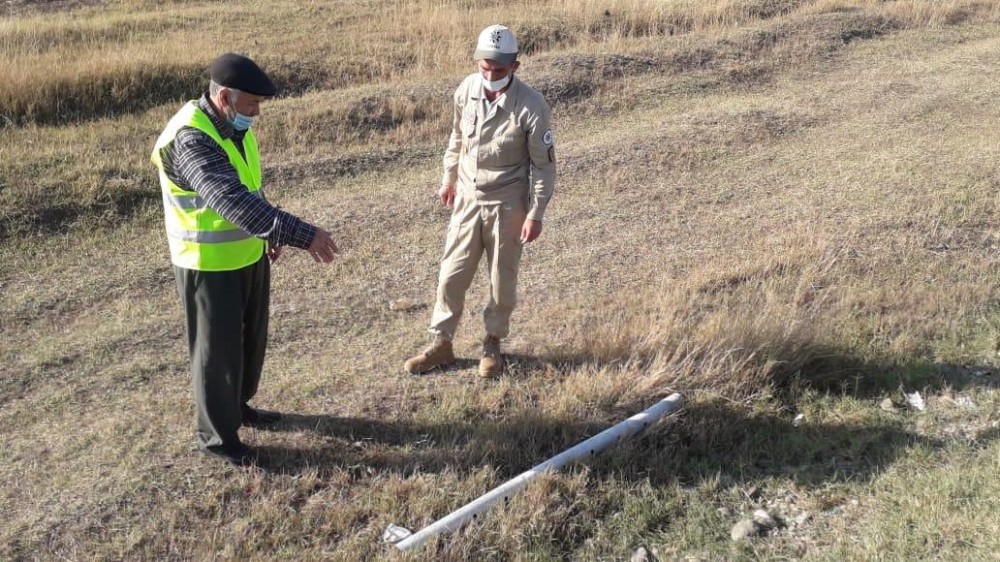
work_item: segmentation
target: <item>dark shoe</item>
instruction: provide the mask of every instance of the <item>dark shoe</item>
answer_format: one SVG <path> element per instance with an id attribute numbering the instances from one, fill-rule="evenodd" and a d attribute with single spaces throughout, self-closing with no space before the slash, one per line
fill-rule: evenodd
<path id="1" fill-rule="evenodd" d="M 257 409 L 244 405 L 242 408 L 242 425 L 244 426 L 257 428 L 272 425 L 280 421 L 282 417 L 280 413 Z"/>
<path id="2" fill-rule="evenodd" d="M 242 444 L 235 446 L 218 446 L 199 449 L 205 453 L 217 457 L 233 465 L 243 467 L 255 465 L 258 461 L 258 453 L 253 449 Z"/>

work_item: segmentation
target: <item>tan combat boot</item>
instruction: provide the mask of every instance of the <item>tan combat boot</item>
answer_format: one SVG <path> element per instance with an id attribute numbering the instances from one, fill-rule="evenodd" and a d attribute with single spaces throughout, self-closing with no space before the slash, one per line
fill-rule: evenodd
<path id="1" fill-rule="evenodd" d="M 503 369 L 503 361 L 500 349 L 500 339 L 491 335 L 487 335 L 483 342 L 483 354 L 480 362 L 479 369 L 480 376 L 484 378 L 498 378 Z"/>
<path id="2" fill-rule="evenodd" d="M 408 359 L 404 364 L 404 370 L 411 374 L 420 374 L 435 368 L 449 365 L 455 361 L 455 357 L 453 353 L 452 342 L 438 337 L 434 341 L 430 346 L 421 353 Z"/>

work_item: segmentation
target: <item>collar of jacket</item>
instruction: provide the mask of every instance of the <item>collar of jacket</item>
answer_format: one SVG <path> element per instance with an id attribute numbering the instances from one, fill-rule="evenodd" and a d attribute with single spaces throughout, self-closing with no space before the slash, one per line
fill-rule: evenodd
<path id="1" fill-rule="evenodd" d="M 210 119 L 218 132 L 223 139 L 233 139 L 240 140 L 243 135 L 238 132 L 223 118 L 216 112 L 209 99 L 209 95 L 206 91 L 198 100 L 199 107 Z"/>

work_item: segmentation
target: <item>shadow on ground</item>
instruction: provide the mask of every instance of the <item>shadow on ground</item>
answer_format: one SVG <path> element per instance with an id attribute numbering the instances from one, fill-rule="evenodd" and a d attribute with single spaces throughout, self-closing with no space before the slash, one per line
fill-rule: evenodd
<path id="1" fill-rule="evenodd" d="M 865 399 L 881 397 L 888 393 L 902 389 L 909 391 L 918 390 L 933 392 L 948 388 L 959 391 L 974 387 L 1000 388 L 1000 374 L 995 367 L 984 365 L 944 363 L 913 359 L 905 362 L 885 360 L 871 361 L 863 360 L 841 350 L 829 348 L 814 354 L 788 386 L 792 390 L 796 385 L 826 393 Z"/>
<path id="2" fill-rule="evenodd" d="M 918 435 L 906 429 L 905 411 L 881 412 L 872 400 L 873 415 L 858 416 L 865 422 L 793 424 L 792 416 L 752 412 L 740 402 L 720 399 L 696 402 L 654 429 L 601 454 L 589 462 L 593 475 L 660 484 L 678 483 L 692 486 L 715 478 L 726 486 L 740 486 L 767 476 L 788 477 L 806 487 L 869 478 L 882 471 L 912 446 L 942 447 L 947 442 Z M 312 433 L 322 438 L 324 445 L 303 449 L 272 445 L 264 447 L 268 471 L 293 474 L 308 470 L 328 471 L 348 468 L 359 471 L 359 477 L 375 473 L 410 474 L 449 471 L 468 473 L 490 465 L 506 480 L 611 426 L 607 421 L 596 419 L 563 419 L 532 412 L 496 420 L 486 417 L 434 424 L 403 420 L 384 421 L 319 414 L 288 414 L 272 431 Z M 621 410 L 639 413 L 657 399 L 651 396 L 648 402 L 622 405 Z M 984 431 L 972 440 L 980 444 L 998 439 L 997 431 Z"/>

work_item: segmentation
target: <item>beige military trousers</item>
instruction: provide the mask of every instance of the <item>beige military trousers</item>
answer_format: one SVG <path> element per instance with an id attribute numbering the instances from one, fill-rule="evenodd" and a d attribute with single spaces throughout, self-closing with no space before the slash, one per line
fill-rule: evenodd
<path id="1" fill-rule="evenodd" d="M 508 336 L 510 318 L 516 304 L 516 285 L 522 249 L 520 234 L 527 215 L 527 202 L 481 204 L 472 197 L 457 195 L 450 223 L 440 270 L 436 302 L 429 331 L 444 339 L 453 340 L 464 308 L 466 293 L 470 286 L 481 258 L 485 254 L 490 286 L 489 300 L 482 314 L 487 334 L 502 338 Z"/>

